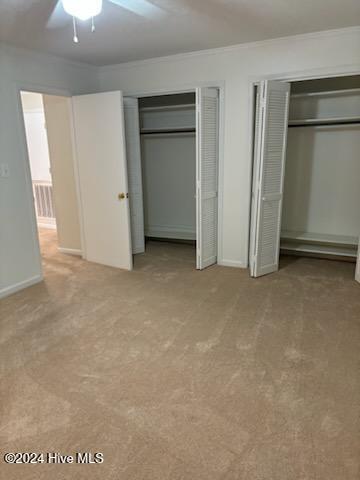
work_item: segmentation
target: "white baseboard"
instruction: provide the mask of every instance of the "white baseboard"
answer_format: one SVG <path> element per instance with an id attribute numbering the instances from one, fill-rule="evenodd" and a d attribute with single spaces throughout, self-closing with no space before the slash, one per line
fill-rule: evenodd
<path id="1" fill-rule="evenodd" d="M 55 218 L 39 217 L 37 217 L 37 225 L 39 228 L 50 229 L 56 230 L 57 228 L 56 222 Z"/>
<path id="2" fill-rule="evenodd" d="M 0 290 L 0 298 L 3 298 L 33 285 L 42 281 L 43 279 L 42 275 L 37 275 L 35 276 L 30 278 L 26 280 L 4 288 Z"/>
<path id="3" fill-rule="evenodd" d="M 58 251 L 61 253 L 77 256 L 82 256 L 82 251 L 79 249 L 72 249 L 68 248 L 58 247 Z"/>
<path id="4" fill-rule="evenodd" d="M 244 269 L 248 268 L 248 264 L 240 261 L 228 260 L 224 259 L 220 260 L 220 258 L 217 263 L 218 263 L 218 265 L 229 267 L 240 268 Z"/>

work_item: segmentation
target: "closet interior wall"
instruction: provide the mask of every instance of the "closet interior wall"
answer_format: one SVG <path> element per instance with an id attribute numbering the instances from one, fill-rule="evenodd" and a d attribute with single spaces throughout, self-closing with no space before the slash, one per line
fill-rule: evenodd
<path id="1" fill-rule="evenodd" d="M 196 203 L 195 199 L 196 189 L 196 122 L 195 93 L 187 93 L 143 98 L 139 99 L 139 107 L 143 193 L 145 237 L 149 238 L 196 241 Z"/>
<path id="2" fill-rule="evenodd" d="M 282 220 L 281 247 L 282 252 L 316 256 L 336 256 L 344 259 L 355 260 L 359 243 L 360 225 L 359 207 L 360 203 L 360 156 L 360 76 L 298 82 L 292 84 L 291 92 Z"/>

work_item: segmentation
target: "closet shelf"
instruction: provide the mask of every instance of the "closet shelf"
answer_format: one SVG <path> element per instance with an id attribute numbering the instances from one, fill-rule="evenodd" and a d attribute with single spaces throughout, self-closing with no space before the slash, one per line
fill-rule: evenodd
<path id="1" fill-rule="evenodd" d="M 282 252 L 291 252 L 314 255 L 345 257 L 354 259 L 357 255 L 358 237 L 335 235 L 331 235 L 294 232 L 282 232 L 281 239 L 280 248 Z"/>
<path id="2" fill-rule="evenodd" d="M 355 88 L 351 89 L 333 90 L 330 91 L 312 92 L 293 94 L 292 93 L 291 98 L 312 97 L 330 96 L 334 96 L 351 95 L 359 93 L 360 95 L 360 88 Z"/>
<path id="3" fill-rule="evenodd" d="M 358 237 L 351 236 L 347 236 L 331 234 L 325 234 L 302 232 L 296 232 L 282 231 L 281 234 L 281 239 L 291 242 L 314 243 L 332 245 L 336 246 L 338 245 L 340 246 L 357 247 L 359 241 Z"/>
<path id="4" fill-rule="evenodd" d="M 195 103 L 190 104 L 172 105 L 158 106 L 140 107 L 140 112 L 160 111 L 175 110 L 180 110 L 187 109 L 185 110 L 191 109 L 195 109 Z"/>
<path id="5" fill-rule="evenodd" d="M 352 117 L 338 117 L 322 118 L 300 119 L 289 120 L 289 127 L 304 126 L 338 125 L 353 124 L 360 123 L 360 116 L 354 116 Z"/>
<path id="6" fill-rule="evenodd" d="M 281 242 L 280 248 L 283 253 L 288 252 L 298 252 L 303 254 L 320 255 L 332 256 L 341 257 L 346 257 L 356 259 L 357 255 L 357 250 L 355 247 L 349 248 L 339 246 L 323 245 L 317 245 L 286 242 Z"/>

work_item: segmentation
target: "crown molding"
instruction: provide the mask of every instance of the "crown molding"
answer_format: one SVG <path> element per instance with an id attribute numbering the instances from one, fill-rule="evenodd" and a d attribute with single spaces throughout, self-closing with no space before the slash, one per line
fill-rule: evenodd
<path id="1" fill-rule="evenodd" d="M 99 72 L 102 73 L 109 71 L 127 68 L 132 68 L 160 63 L 174 62 L 204 56 L 210 56 L 220 54 L 232 53 L 249 49 L 279 45 L 292 41 L 306 41 L 314 39 L 360 34 L 360 26 L 338 29 L 328 30 L 303 34 L 294 35 L 264 40 L 244 43 L 222 47 L 200 50 L 177 54 L 157 57 L 146 59 L 106 65 L 99 67 Z"/>

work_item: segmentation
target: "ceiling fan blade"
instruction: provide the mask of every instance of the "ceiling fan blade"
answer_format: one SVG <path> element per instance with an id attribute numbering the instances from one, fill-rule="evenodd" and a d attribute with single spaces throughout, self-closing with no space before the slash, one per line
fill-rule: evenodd
<path id="1" fill-rule="evenodd" d="M 157 18 L 165 16 L 166 12 L 159 7 L 146 0 L 107 0 L 110 2 L 125 9 L 134 13 L 137 15 L 149 18 Z"/>
<path id="2" fill-rule="evenodd" d="M 69 16 L 65 11 L 62 4 L 62 0 L 58 0 L 54 9 L 48 20 L 46 27 L 49 29 L 62 28 L 66 26 L 69 22 L 70 18 Z"/>

